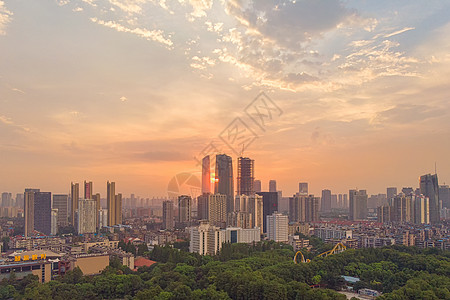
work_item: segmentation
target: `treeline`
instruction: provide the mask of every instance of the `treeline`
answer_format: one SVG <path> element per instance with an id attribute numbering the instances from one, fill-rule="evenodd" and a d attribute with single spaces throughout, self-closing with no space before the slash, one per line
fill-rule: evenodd
<path id="1" fill-rule="evenodd" d="M 159 263 L 148 267 L 142 267 L 136 273 L 123 266 L 116 259 L 98 276 L 83 276 L 78 268 L 63 277 L 46 284 L 39 284 L 34 276 L 29 276 L 23 280 L 3 279 L 0 283 L 0 298 L 5 299 L 187 299 L 311 299 L 347 299 L 332 289 L 341 289 L 346 284 L 340 275 L 357 276 L 362 280 L 355 285 L 355 289 L 370 288 L 384 292 L 382 299 L 450 299 L 450 252 L 393 246 L 388 248 L 348 250 L 342 253 L 324 258 L 315 258 L 309 264 L 294 264 L 292 260 L 294 253 L 290 246 L 271 242 L 260 242 L 252 245 L 238 244 L 225 244 L 217 256 L 202 256 L 170 247 L 156 247 L 145 255 Z M 309 287 L 313 285 L 321 285 L 320 289 Z"/>

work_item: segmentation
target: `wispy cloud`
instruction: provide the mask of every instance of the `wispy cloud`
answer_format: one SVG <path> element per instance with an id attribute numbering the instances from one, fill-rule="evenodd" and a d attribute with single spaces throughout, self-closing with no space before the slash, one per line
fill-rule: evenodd
<path id="1" fill-rule="evenodd" d="M 173 46 L 173 42 L 171 41 L 169 37 L 165 37 L 163 30 L 149 30 L 145 28 L 136 28 L 132 29 L 124 26 L 114 21 L 106 21 L 100 20 L 94 17 L 94 18 L 89 19 L 93 22 L 115 30 L 119 32 L 124 32 L 134 34 L 145 39 L 155 41 L 160 43 L 164 45 L 169 49 Z"/>
<path id="2" fill-rule="evenodd" d="M 7 25 L 11 22 L 13 14 L 13 13 L 6 8 L 4 1 L 0 1 L 0 35 L 5 35 L 6 33 L 6 29 Z"/>

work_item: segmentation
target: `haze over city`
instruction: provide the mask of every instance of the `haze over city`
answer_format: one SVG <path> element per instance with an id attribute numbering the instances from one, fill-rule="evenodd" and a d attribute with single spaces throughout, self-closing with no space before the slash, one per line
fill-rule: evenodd
<path id="1" fill-rule="evenodd" d="M 56 193 L 68 193 L 71 182 L 93 181 L 95 191 L 105 195 L 107 180 L 116 182 L 116 189 L 125 194 L 135 193 L 143 197 L 166 196 L 168 184 L 172 177 L 181 172 L 202 172 L 196 160 L 211 142 L 221 144 L 224 152 L 236 158 L 241 149 L 229 149 L 218 136 L 239 116 L 254 132 L 257 137 L 244 151 L 243 155 L 255 159 L 255 178 L 261 180 L 266 191 L 270 179 L 277 179 L 278 188 L 288 195 L 297 192 L 299 182 L 309 182 L 311 192 L 318 195 L 322 189 L 329 188 L 335 193 L 347 193 L 350 188 L 366 189 L 370 195 L 385 192 L 387 186 L 418 186 L 419 176 L 434 172 L 436 162 L 440 184 L 450 180 L 450 164 L 448 158 L 450 147 L 449 97 L 450 93 L 450 1 L 152 1 L 136 0 L 30 1 L 0 1 L 0 190 L 18 193 L 31 186 Z M 263 91 L 280 110 L 264 128 L 259 127 L 245 114 L 245 109 Z"/>

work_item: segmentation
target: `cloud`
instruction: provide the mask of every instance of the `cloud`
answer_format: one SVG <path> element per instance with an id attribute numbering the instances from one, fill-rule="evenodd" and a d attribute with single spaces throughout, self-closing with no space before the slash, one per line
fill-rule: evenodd
<path id="1" fill-rule="evenodd" d="M 22 132 L 30 132 L 30 128 L 29 128 L 25 126 L 16 124 L 12 119 L 3 115 L 1 115 L 0 118 L 0 123 L 2 123 L 7 126 L 9 126 L 13 128 L 18 129 Z"/>
<path id="2" fill-rule="evenodd" d="M 213 2 L 212 0 L 189 0 L 189 4 L 192 6 L 193 10 L 191 14 L 191 16 L 195 17 L 196 18 L 206 17 L 206 12 L 211 9 Z"/>
<path id="3" fill-rule="evenodd" d="M 170 38 L 164 36 L 164 32 L 161 30 L 149 30 L 145 28 L 137 28 L 131 29 L 113 21 L 106 21 L 100 20 L 94 17 L 94 18 L 89 19 L 93 22 L 115 30 L 121 32 L 131 33 L 143 38 L 161 43 L 170 49 L 174 45 Z"/>
<path id="4" fill-rule="evenodd" d="M 123 96 L 118 99 L 122 102 L 125 102 L 129 100 L 124 96 Z"/>
<path id="5" fill-rule="evenodd" d="M 125 12 L 129 14 L 140 14 L 142 10 L 142 5 L 147 1 L 145 0 L 109 0 L 110 3 Z"/>
<path id="6" fill-rule="evenodd" d="M 72 10 L 75 12 L 79 12 L 83 11 L 83 8 L 81 7 L 77 7 Z"/>
<path id="7" fill-rule="evenodd" d="M 14 124 L 10 118 L 4 116 L 0 116 L 0 122 L 4 123 L 2 124 L 10 125 Z"/>
<path id="8" fill-rule="evenodd" d="M 399 104 L 392 108 L 383 111 L 377 114 L 375 121 L 383 124 L 387 123 L 404 124 L 409 124 L 418 122 L 422 122 L 428 119 L 440 117 L 445 114 L 445 111 L 436 107 L 425 105 L 403 104 Z"/>
<path id="9" fill-rule="evenodd" d="M 7 9 L 4 3 L 4 1 L 0 1 L 0 35 L 6 35 L 6 29 L 7 25 L 11 22 L 13 14 L 12 12 Z"/>

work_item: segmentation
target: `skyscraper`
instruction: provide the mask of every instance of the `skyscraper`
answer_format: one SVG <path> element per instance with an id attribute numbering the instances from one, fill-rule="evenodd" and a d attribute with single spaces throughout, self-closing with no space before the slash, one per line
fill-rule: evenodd
<path id="1" fill-rule="evenodd" d="M 439 199 L 441 203 L 442 208 L 450 208 L 450 189 L 449 185 L 440 185 L 439 188 Z"/>
<path id="2" fill-rule="evenodd" d="M 25 189 L 24 198 L 24 233 L 25 237 L 29 236 L 34 230 L 34 199 L 35 193 L 41 191 L 38 189 Z"/>
<path id="3" fill-rule="evenodd" d="M 325 189 L 326 190 L 322 190 L 321 207 L 321 211 L 324 212 L 331 212 L 331 190 Z"/>
<path id="4" fill-rule="evenodd" d="M 18 207 L 22 207 L 23 209 L 24 205 L 24 194 L 18 193 L 16 196 L 15 203 L 16 201 L 15 205 Z"/>
<path id="5" fill-rule="evenodd" d="M 269 192 L 277 192 L 277 187 L 276 180 L 270 180 L 269 183 Z"/>
<path id="6" fill-rule="evenodd" d="M 254 187 L 255 193 L 260 193 L 262 191 L 261 186 L 261 181 L 259 180 L 255 180 L 254 183 Z"/>
<path id="7" fill-rule="evenodd" d="M 427 174 L 420 177 L 420 193 L 429 198 L 429 211 L 430 223 L 435 224 L 440 221 L 439 198 L 439 190 L 438 179 L 437 174 L 431 175 L 432 174 Z"/>
<path id="8" fill-rule="evenodd" d="M 7 192 L 3 192 L 5 193 L 2 193 L 2 207 L 8 207 L 12 206 L 12 194 Z"/>
<path id="9" fill-rule="evenodd" d="M 289 218 L 291 222 L 312 222 L 319 221 L 318 213 L 319 207 L 319 197 L 314 197 L 314 195 L 303 195 L 297 194 L 289 198 Z"/>
<path id="10" fill-rule="evenodd" d="M 390 202 L 392 198 L 393 199 L 396 194 L 397 196 L 397 188 L 395 187 L 388 187 L 387 190 L 387 198 L 388 202 Z"/>
<path id="11" fill-rule="evenodd" d="M 258 194 L 263 197 L 263 232 L 267 232 L 267 216 L 273 214 L 273 213 L 278 211 L 278 193 L 274 192 L 262 192 Z"/>
<path id="12" fill-rule="evenodd" d="M 403 187 L 402 189 L 402 193 L 403 193 L 407 196 L 412 194 L 414 193 L 414 189 L 411 187 Z"/>
<path id="13" fill-rule="evenodd" d="M 314 197 L 314 195 L 310 195 L 306 197 L 306 203 L 305 207 L 306 211 L 305 215 L 306 219 L 306 222 L 314 222 L 319 221 L 318 210 L 319 212 L 319 202 L 320 198 L 318 197 Z"/>
<path id="14" fill-rule="evenodd" d="M 251 228 L 255 228 L 256 227 L 260 228 L 261 234 L 263 233 L 264 215 L 263 202 L 263 198 L 260 194 L 255 194 L 248 197 L 247 207 L 248 211 L 251 215 L 250 220 L 251 218 Z"/>
<path id="15" fill-rule="evenodd" d="M 108 226 L 113 226 L 118 224 L 122 224 L 122 194 L 115 195 L 115 182 L 109 182 L 108 180 L 107 185 L 107 198 L 108 220 Z M 96 203 L 96 208 L 97 206 L 97 201 Z"/>
<path id="16" fill-rule="evenodd" d="M 367 204 L 368 196 L 366 192 L 366 190 L 350 190 L 349 193 L 349 220 L 363 220 L 367 218 Z"/>
<path id="17" fill-rule="evenodd" d="M 38 231 L 47 235 L 51 234 L 51 192 L 34 192 L 34 230 Z"/>
<path id="18" fill-rule="evenodd" d="M 97 221 L 97 227 L 99 227 L 100 223 L 99 212 L 101 208 L 101 197 L 99 193 L 98 193 L 94 195 L 92 195 L 92 199 L 96 201 L 96 205 Z"/>
<path id="19" fill-rule="evenodd" d="M 88 182 L 84 181 L 84 199 L 92 199 L 93 193 L 93 184 L 92 182 Z"/>
<path id="20" fill-rule="evenodd" d="M 240 157 L 238 158 L 237 183 L 237 195 L 250 195 L 254 193 L 254 160 L 248 158 Z"/>
<path id="21" fill-rule="evenodd" d="M 174 228 L 173 209 L 173 201 L 167 200 L 165 201 L 163 201 L 163 228 L 167 230 L 171 230 Z"/>
<path id="22" fill-rule="evenodd" d="M 53 197 L 53 201 L 52 208 L 58 210 L 57 219 L 57 226 L 61 226 L 64 227 L 68 225 L 68 201 L 69 197 L 68 195 L 54 194 Z"/>
<path id="23" fill-rule="evenodd" d="M 417 224 L 429 224 L 430 222 L 429 218 L 430 214 L 429 206 L 430 204 L 429 198 L 424 196 L 425 195 L 414 195 L 414 204 L 413 202 L 414 208 L 414 223 Z"/>
<path id="24" fill-rule="evenodd" d="M 71 186 L 71 203 L 70 220 L 71 224 L 75 227 L 76 223 L 76 220 L 75 215 L 78 208 L 79 192 L 79 183 L 73 183 L 72 181 Z"/>
<path id="25" fill-rule="evenodd" d="M 210 156 L 208 155 L 209 156 L 205 156 L 202 161 L 202 193 L 211 193 L 211 176 L 210 172 L 211 168 L 210 163 Z"/>
<path id="26" fill-rule="evenodd" d="M 120 193 L 116 195 L 115 196 L 115 223 L 118 224 L 122 224 L 122 194 Z"/>
<path id="27" fill-rule="evenodd" d="M 209 206 L 209 200 L 208 202 L 209 196 L 208 198 L 209 193 L 205 193 L 197 197 L 197 218 L 200 220 L 208 220 L 208 215 L 209 209 L 208 204 Z"/>
<path id="28" fill-rule="evenodd" d="M 57 234 L 58 232 L 58 209 L 52 208 L 51 211 L 51 235 L 53 236 Z"/>
<path id="29" fill-rule="evenodd" d="M 112 226 L 116 224 L 115 221 L 115 182 L 111 182 L 107 181 L 107 199 L 108 219 L 108 226 Z"/>
<path id="30" fill-rule="evenodd" d="M 278 213 L 274 213 L 272 214 L 267 216 L 267 221 L 266 219 L 267 227 L 267 235 L 269 240 L 272 240 L 276 242 L 284 242 L 288 241 L 288 216 Z"/>
<path id="31" fill-rule="evenodd" d="M 191 218 L 191 213 L 192 207 L 191 209 L 192 204 L 192 200 L 191 196 L 186 195 L 182 195 L 178 197 L 178 220 L 179 226 L 190 226 Z"/>
<path id="32" fill-rule="evenodd" d="M 391 208 L 392 212 L 392 216 L 391 221 L 394 222 L 402 223 L 411 222 L 411 196 L 406 196 L 405 194 L 401 193 L 394 196 L 393 200 L 393 204 Z"/>
<path id="33" fill-rule="evenodd" d="M 221 154 L 216 156 L 215 186 L 214 193 L 217 194 L 222 194 L 227 196 L 227 213 L 234 211 L 234 188 L 232 159 L 229 155 Z"/>
<path id="34" fill-rule="evenodd" d="M 97 217 L 98 213 L 96 212 L 96 208 L 97 204 L 95 200 L 89 199 L 80 199 L 78 207 L 78 220 L 77 225 L 78 223 L 77 230 L 78 234 L 95 233 L 97 230 Z"/>
<path id="35" fill-rule="evenodd" d="M 302 195 L 308 195 L 308 183 L 306 182 L 300 182 L 299 185 L 299 193 Z"/>

